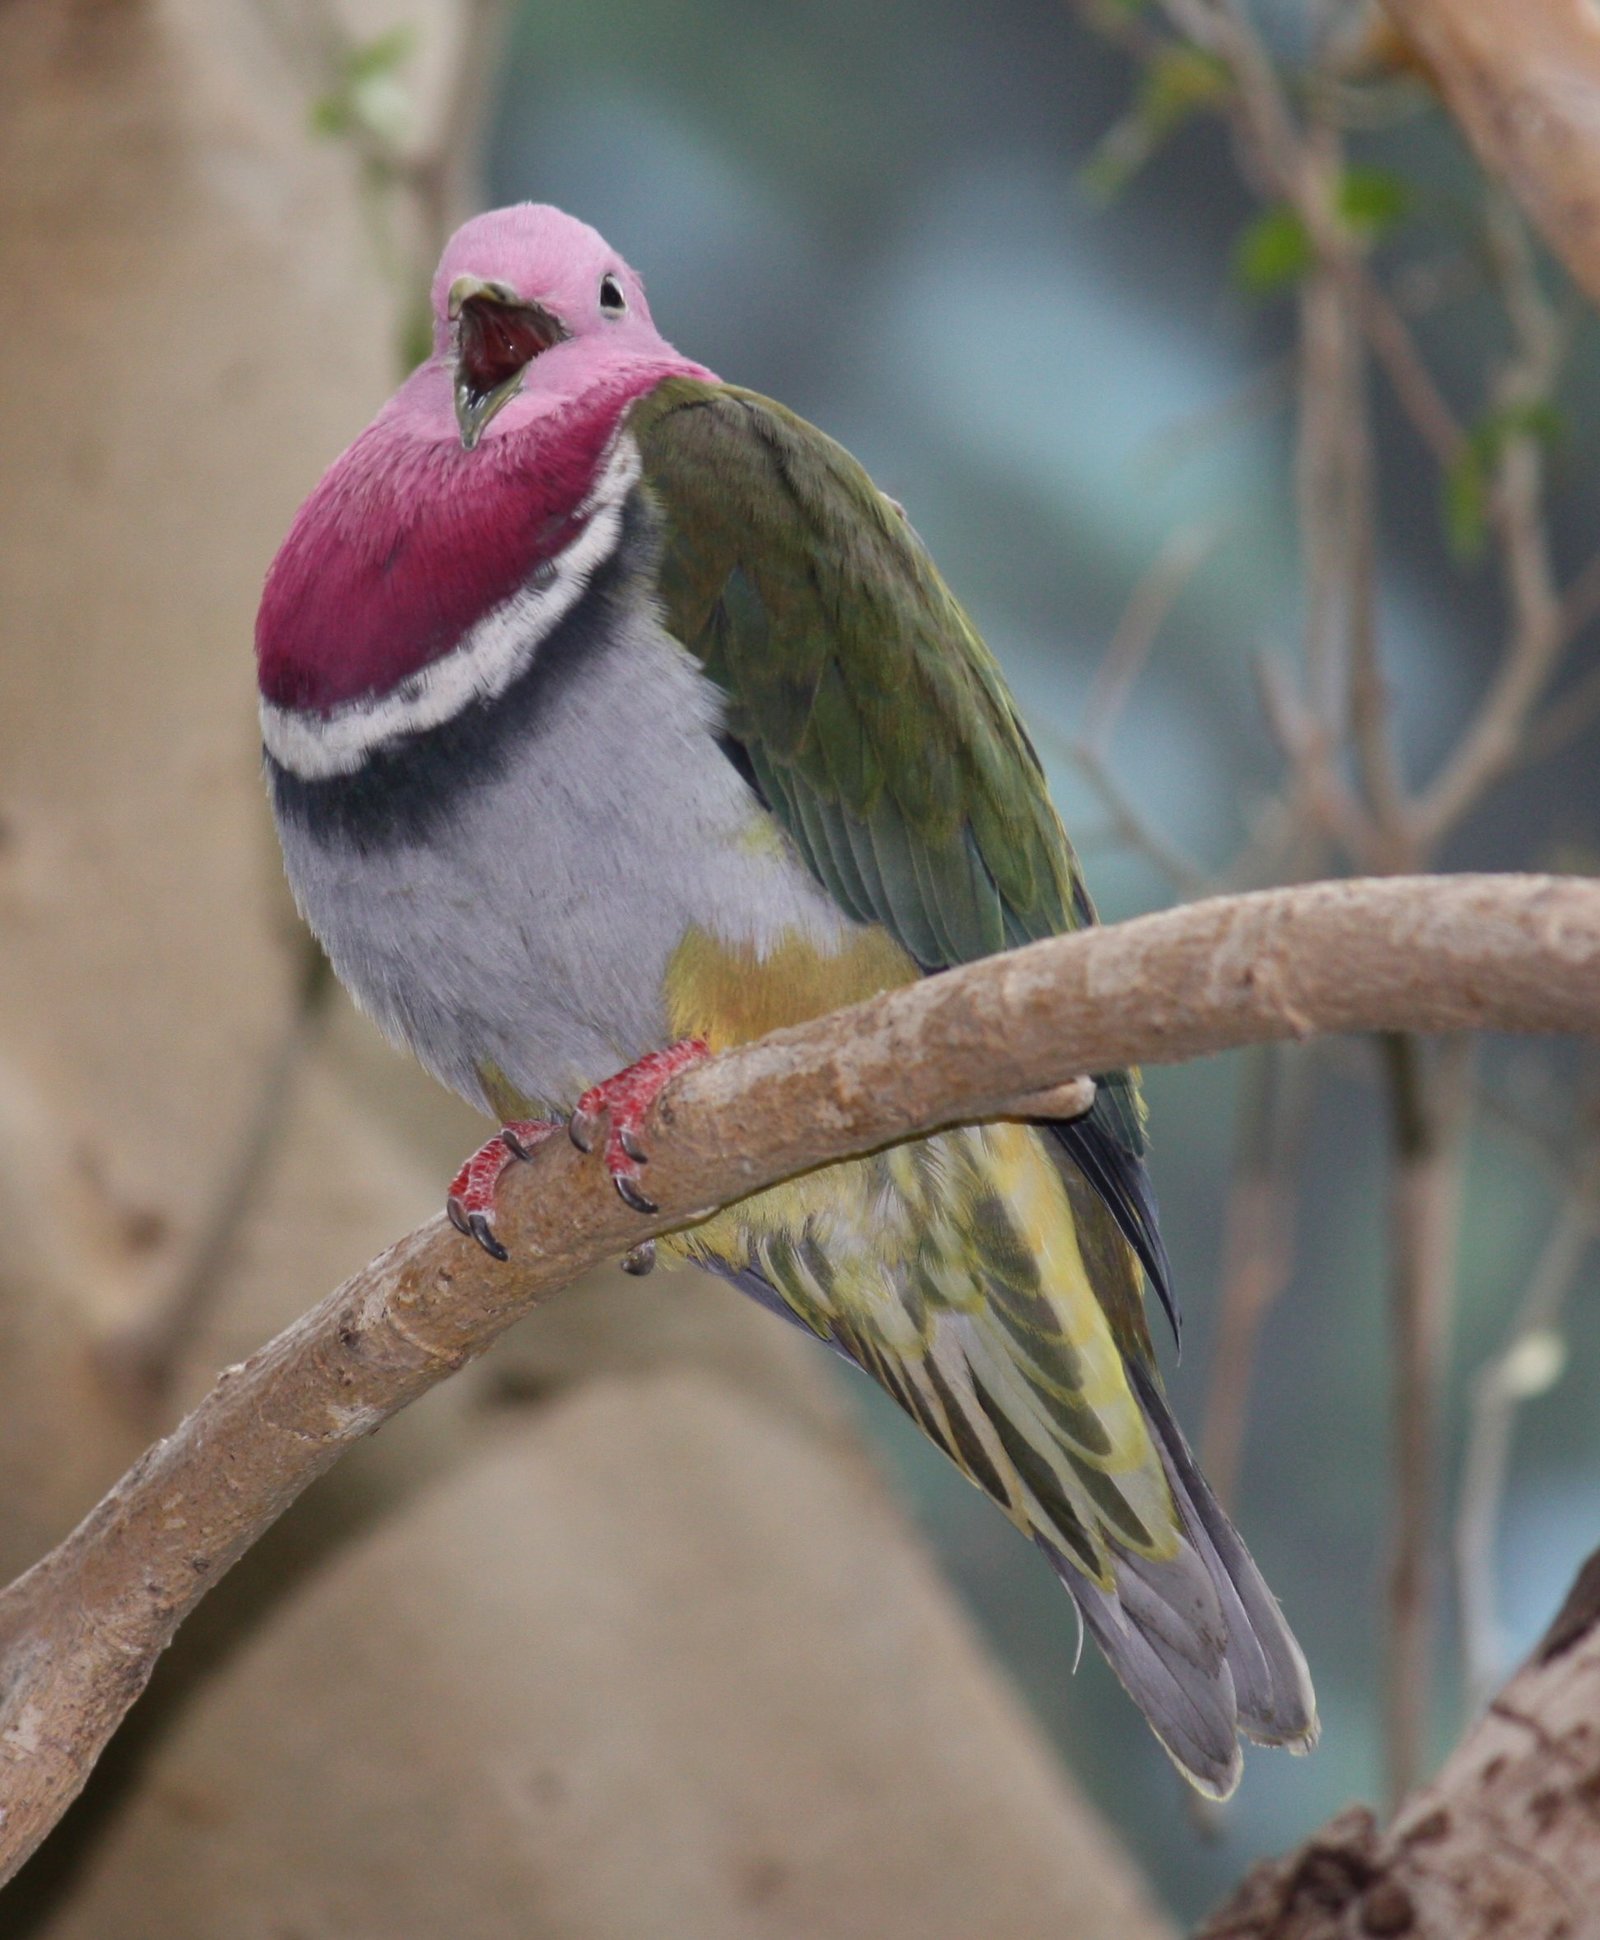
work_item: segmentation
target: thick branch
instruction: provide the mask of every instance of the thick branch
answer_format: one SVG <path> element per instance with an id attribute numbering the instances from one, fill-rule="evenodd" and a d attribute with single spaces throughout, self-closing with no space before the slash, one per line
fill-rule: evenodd
<path id="1" fill-rule="evenodd" d="M 1504 179 L 1591 300 L 1600 301 L 1600 17 L 1589 0 L 1386 0 L 1389 12 L 1423 59 L 1489 172 Z"/>
<path id="2" fill-rule="evenodd" d="M 1600 1034 L 1600 886 L 1567 878 L 1467 876 L 1321 884 L 1206 902 L 972 964 L 728 1054 L 681 1077 L 659 1107 L 650 1186 L 663 1211 L 646 1222 L 623 1207 L 598 1166 L 556 1140 L 508 1176 L 500 1220 L 514 1263 L 500 1268 L 438 1219 L 408 1236 L 219 1383 L 184 1423 L 151 1451 L 56 1550 L 0 1595 L 0 1877 L 9 1877 L 64 1811 L 183 1617 L 262 1531 L 350 1445 L 483 1349 L 512 1322 L 596 1262 L 791 1174 L 951 1122 L 1002 1115 L 1038 1089 L 1132 1061 L 1169 1062 L 1250 1043 L 1331 1031 L 1501 1029 Z"/>
<path id="3" fill-rule="evenodd" d="M 1290 1857 L 1260 1865 L 1198 1932 L 1195 1940 L 1369 1940 L 1370 1936 L 1404 1936 L 1406 1940 L 1544 1940 L 1593 1934 L 1600 1868 L 1600 1556 L 1588 1561 L 1544 1640 L 1446 1762 L 1436 1779 L 1409 1799 L 1382 1833 L 1362 1808 L 1346 1810 Z"/>

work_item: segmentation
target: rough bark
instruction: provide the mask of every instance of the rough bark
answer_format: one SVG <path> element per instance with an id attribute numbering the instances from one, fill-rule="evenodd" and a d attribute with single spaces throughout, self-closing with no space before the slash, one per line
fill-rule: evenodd
<path id="1" fill-rule="evenodd" d="M 1599 1552 L 1587 1562 L 1547 1636 L 1444 1765 L 1436 1779 L 1405 1802 L 1391 1825 L 1381 1831 L 1370 1813 L 1358 1807 L 1344 1812 L 1291 1856 L 1256 1868 L 1226 1905 L 1204 1923 L 1195 1940 L 1462 1940 L 1581 1940 L 1600 1931 L 1600 1606 Z"/>
<path id="2" fill-rule="evenodd" d="M 956 1120 L 996 1116 L 1081 1069 L 1180 1059 L 1245 1043 L 1333 1030 L 1490 1028 L 1600 1034 L 1600 886 L 1567 878 L 1466 876 L 1330 883 L 1216 900 L 984 960 L 731 1053 L 680 1077 L 657 1108 L 651 1182 L 662 1212 L 642 1221 L 622 1206 L 600 1167 L 559 1139 L 509 1175 L 501 1226 L 514 1263 L 501 1268 L 438 1219 L 404 1239 L 243 1365 L 229 1370 L 185 1423 L 148 1453 L 61 1546 L 0 1596 L 0 1644 L 7 1681 L 0 1717 L 0 1867 L 13 1871 L 64 1810 L 185 1614 L 292 1500 L 352 1444 L 482 1350 L 523 1312 L 597 1261 L 799 1170 Z"/>

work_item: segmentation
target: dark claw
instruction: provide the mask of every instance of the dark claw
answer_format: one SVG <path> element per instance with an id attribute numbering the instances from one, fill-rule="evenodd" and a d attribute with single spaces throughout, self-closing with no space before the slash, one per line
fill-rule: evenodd
<path id="1" fill-rule="evenodd" d="M 531 1160 L 535 1148 L 528 1145 L 509 1128 L 504 1128 L 500 1135 L 502 1142 L 515 1158 L 521 1161 Z"/>
<path id="2" fill-rule="evenodd" d="M 510 1255 L 496 1236 L 488 1214 L 478 1211 L 467 1216 L 470 1235 L 491 1257 L 504 1264 Z"/>
<path id="3" fill-rule="evenodd" d="M 569 1136 L 577 1149 L 586 1154 L 593 1151 L 599 1129 L 598 1121 L 595 1116 L 584 1112 L 574 1111 L 568 1121 Z"/>
<path id="4" fill-rule="evenodd" d="M 658 1205 L 646 1196 L 634 1181 L 626 1175 L 613 1175 L 613 1181 L 620 1196 L 631 1209 L 643 1215 L 649 1216 L 659 1211 Z"/>
<path id="5" fill-rule="evenodd" d="M 652 1272 L 656 1263 L 656 1242 L 649 1238 L 630 1250 L 622 1259 L 621 1266 L 623 1271 L 636 1277 L 643 1277 Z"/>
<path id="6" fill-rule="evenodd" d="M 456 1230 L 466 1237 L 472 1237 L 465 1215 L 456 1199 L 452 1197 L 447 1200 L 447 1216 Z"/>
<path id="7" fill-rule="evenodd" d="M 638 1133 L 628 1127 L 618 1131 L 618 1142 L 626 1155 L 635 1162 L 642 1164 L 648 1162 L 648 1155 L 640 1141 Z"/>

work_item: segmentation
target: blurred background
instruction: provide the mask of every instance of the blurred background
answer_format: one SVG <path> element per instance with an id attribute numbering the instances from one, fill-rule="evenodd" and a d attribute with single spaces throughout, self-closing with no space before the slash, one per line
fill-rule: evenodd
<path id="1" fill-rule="evenodd" d="M 1262 702 L 1260 664 L 1295 659 L 1308 624 L 1300 358 L 1308 308 L 1303 269 L 1214 100 L 1162 118 L 1136 30 L 1150 9 L 1110 6 L 1099 29 L 1064 1 L 590 0 L 581 9 L 517 0 L 476 89 L 484 202 L 551 200 L 594 223 L 642 272 L 663 333 L 728 379 L 776 396 L 849 446 L 905 509 L 1004 665 L 1038 740 L 1106 920 L 1202 893 L 1346 867 L 1333 846 L 1274 837 L 1286 766 Z M 1160 1344 L 1179 1416 L 1228 1472 L 1238 1519 L 1312 1661 L 1325 1727 L 1314 1758 L 1255 1755 L 1225 1811 L 1198 1812 L 1092 1649 L 1077 1668 L 1073 1614 L 1041 1562 L 876 1394 L 816 1351 L 804 1372 L 717 1293 L 607 1286 L 531 1318 L 487 1372 L 471 1406 L 497 1419 L 544 1404 L 583 1371 L 718 1365 L 832 1442 L 862 1432 L 1036 1723 L 1179 1919 L 1196 1918 L 1256 1856 L 1288 1847 L 1350 1799 L 1384 1797 L 1386 1577 L 1395 1488 L 1387 1217 L 1393 1166 L 1382 1060 L 1367 1045 L 1332 1045 L 1148 1072 L 1154 1171 L 1186 1319 L 1183 1359 Z M 1537 444 L 1557 578 L 1581 574 L 1597 529 L 1600 360 L 1590 319 L 1535 249 L 1530 273 L 1562 339 L 1558 380 L 1514 423 L 1494 385 L 1514 335 L 1489 244 L 1507 219 L 1422 76 L 1373 38 L 1364 9 L 1275 0 L 1253 16 L 1286 75 L 1318 63 L 1374 216 L 1362 240 L 1479 456 L 1446 477 L 1383 381 L 1371 380 L 1381 644 L 1404 771 L 1420 781 L 1454 748 L 1504 650 L 1506 602 L 1479 501 L 1511 443 Z M 1442 1401 L 1427 1759 L 1456 1739 L 1483 1685 L 1529 1648 L 1600 1531 L 1599 1313 L 1585 1140 L 1589 1079 L 1573 1046 L 1488 1044 L 1462 1081 L 1453 1309 L 1438 1350 Z M 162 1186 L 110 1169 L 122 1318 L 209 1283 L 180 1320 L 190 1387 L 425 1211 L 474 1129 L 335 1004 L 294 999 L 304 971 L 281 900 L 269 919 L 282 967 L 247 1036 L 267 1103 L 243 1085 L 208 1160 L 210 1184 L 128 1254 L 127 1208 L 162 1203 Z M 210 446 L 211 492 L 233 493 L 247 457 L 294 419 L 233 549 L 265 567 L 290 510 L 399 369 L 416 268 L 396 232 L 390 151 L 428 96 L 428 24 L 396 11 L 324 45 L 290 4 L 262 6 L 261 50 L 289 73 L 278 146 L 308 173 L 270 218 L 290 230 L 342 168 L 356 179 L 336 250 L 367 253 L 365 311 L 330 280 L 270 357 L 238 353 L 257 417 Z M 79 1867 L 137 1788 L 143 1760 L 272 1599 L 284 1599 L 466 1445 L 439 1396 L 384 1436 L 402 1451 L 276 1535 L 196 1622 L 197 1641 L 117 1753 L 106 1799 L 37 1864 L 38 1932 L 63 1933 Z M 1600 797 L 1595 733 L 1581 709 L 1446 834 L 1442 867 L 1593 869 Z M 251 1292 L 252 1231 L 318 1191 L 316 1158 L 271 1160 L 284 1178 L 262 1199 L 250 1181 L 308 1113 L 335 1144 L 351 1096 L 383 1118 L 366 1151 L 365 1213 L 316 1204 L 331 1233 L 322 1276 Z M 27 870 L 52 870 L 48 762 L 24 756 L 0 786 L 19 951 L 28 954 Z M 233 771 L 249 759 L 248 637 L 232 592 L 219 600 L 207 758 Z M 109 526 L 165 521 L 157 451 L 107 481 L 93 450 L 40 439 L 37 466 L 87 468 Z M 15 703 L 60 723 L 77 640 L 14 628 L 3 650 Z M 119 364 L 162 333 L 158 240 L 134 226 L 140 321 L 93 346 Z M 242 160 L 212 156 L 183 194 L 222 196 L 230 236 L 269 193 Z M 1238 1340 L 1218 1374 L 1223 1289 L 1256 1271 L 1267 1290 L 1252 1364 Z M 103 696 L 89 708 L 107 745 L 142 721 L 127 766 L 149 764 L 167 716 Z M 260 897 L 280 896 L 258 803 L 227 810 Z M 111 203 L 85 251 L 111 250 L 117 188 L 86 162 L 76 190 Z M 167 965 L 186 977 L 227 910 L 214 903 Z M 1271 1172 L 1266 1233 L 1242 1225 L 1241 1179 Z M 1557 693 L 1596 665 L 1593 627 L 1576 631 Z M 48 957 L 9 983 L 11 1041 Z M 1452 1557 L 1462 1541 L 1470 1575 L 1466 1639 Z M 130 1123 L 149 1087 L 133 1072 L 115 1105 Z M 37 263 L 49 208 L 23 212 Z M 150 840 L 182 844 L 170 804 Z M 376 321 L 378 293 L 395 296 L 400 325 Z M 209 1029 L 196 989 L 184 1041 Z M 88 1076 L 56 1096 L 83 1111 Z"/>

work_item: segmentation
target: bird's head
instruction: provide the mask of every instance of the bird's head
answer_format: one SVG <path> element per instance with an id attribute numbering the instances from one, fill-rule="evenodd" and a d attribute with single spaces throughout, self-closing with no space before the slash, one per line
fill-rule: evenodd
<path id="1" fill-rule="evenodd" d="M 273 706 L 325 711 L 390 691 L 457 646 L 475 624 L 526 586 L 535 569 L 571 542 L 632 402 L 669 376 L 714 381 L 712 373 L 676 351 L 656 332 L 637 276 L 593 229 L 552 207 L 523 204 L 474 217 L 449 240 L 433 283 L 434 350 L 329 469 L 301 509 L 268 575 L 256 631 L 262 693 Z"/>
<path id="2" fill-rule="evenodd" d="M 432 289 L 435 356 L 449 370 L 461 445 L 472 451 L 492 421 L 520 400 L 505 424 L 540 416 L 636 361 L 656 362 L 672 353 L 653 325 L 639 277 L 593 228 L 548 205 L 522 204 L 480 215 L 459 229 L 446 247 Z"/>

